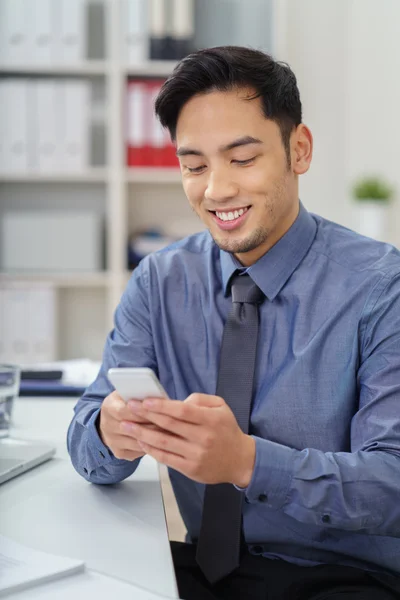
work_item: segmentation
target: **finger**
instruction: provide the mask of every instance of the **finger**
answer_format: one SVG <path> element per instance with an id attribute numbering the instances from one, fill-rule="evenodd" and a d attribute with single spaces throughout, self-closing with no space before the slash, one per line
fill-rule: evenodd
<path id="1" fill-rule="evenodd" d="M 154 428 L 167 431 L 192 442 L 199 440 L 201 433 L 201 429 L 198 424 L 189 423 L 164 414 L 147 411 L 143 410 L 148 417 L 146 420 L 145 426 L 150 428 L 152 426 L 146 423 L 151 423 Z"/>
<path id="2" fill-rule="evenodd" d="M 167 415 L 176 419 L 190 423 L 197 424 L 203 424 L 206 416 L 205 411 L 208 410 L 203 407 L 197 406 L 193 404 L 176 400 L 150 398 L 143 401 L 142 411 L 137 414 L 145 415 L 151 420 L 150 413 L 157 413 Z"/>
<path id="3" fill-rule="evenodd" d="M 184 474 L 187 469 L 188 463 L 186 459 L 181 456 L 172 453 L 168 451 L 159 449 L 152 446 L 141 441 L 140 445 L 144 453 L 151 456 L 160 463 L 172 468 Z"/>
<path id="4" fill-rule="evenodd" d="M 184 439 L 164 431 L 151 429 L 146 426 L 141 426 L 131 423 L 130 428 L 134 433 L 136 440 L 140 443 L 148 444 L 158 449 L 163 450 L 188 458 L 194 457 L 197 448 L 191 443 Z"/>
<path id="5" fill-rule="evenodd" d="M 133 399 L 126 403 L 131 415 L 130 417 L 125 420 L 131 420 L 137 422 L 148 422 L 148 419 L 144 416 L 145 412 L 142 405 L 142 401 Z"/>
<path id="6" fill-rule="evenodd" d="M 112 409 L 107 411 L 107 418 L 112 419 L 115 423 L 119 423 L 123 420 L 131 420 L 137 422 L 147 422 L 146 418 L 137 414 L 136 412 L 132 411 L 130 407 L 122 400 L 123 404 L 118 403 L 113 406 Z"/>
<path id="7" fill-rule="evenodd" d="M 131 421 L 122 421 L 118 423 L 118 428 L 115 430 L 118 435 L 121 435 L 130 439 L 136 439 L 133 433 L 133 429 L 129 425 L 142 425 L 154 430 L 159 430 L 158 426 L 154 424 L 149 422 L 142 423 L 138 423 Z"/>

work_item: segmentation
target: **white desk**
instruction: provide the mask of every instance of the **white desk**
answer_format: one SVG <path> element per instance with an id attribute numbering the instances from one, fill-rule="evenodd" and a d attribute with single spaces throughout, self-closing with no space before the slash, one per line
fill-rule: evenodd
<path id="1" fill-rule="evenodd" d="M 66 447 L 66 431 L 72 417 L 76 399 L 58 398 L 18 398 L 15 404 L 13 437 L 39 439 L 51 442 L 57 446 L 56 457 L 2 485 L 0 489 L 0 533 L 28 546 L 41 550 L 84 560 L 87 567 L 166 596 L 177 599 L 178 595 L 169 544 L 157 464 L 151 457 L 145 457 L 134 475 L 117 485 L 103 486 L 89 484 L 75 472 L 70 462 Z M 33 597 L 33 590 L 15 595 L 15 599 Z M 63 579 L 56 583 L 63 586 Z"/>

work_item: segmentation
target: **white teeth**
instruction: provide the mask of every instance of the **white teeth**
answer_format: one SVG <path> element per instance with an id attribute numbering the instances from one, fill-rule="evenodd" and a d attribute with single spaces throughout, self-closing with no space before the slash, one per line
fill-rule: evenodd
<path id="1" fill-rule="evenodd" d="M 220 212 L 216 211 L 216 214 L 221 220 L 226 221 L 233 220 L 238 218 L 244 214 L 248 209 L 246 207 L 245 209 L 241 209 L 237 211 L 231 212 L 225 213 L 227 212 Z"/>

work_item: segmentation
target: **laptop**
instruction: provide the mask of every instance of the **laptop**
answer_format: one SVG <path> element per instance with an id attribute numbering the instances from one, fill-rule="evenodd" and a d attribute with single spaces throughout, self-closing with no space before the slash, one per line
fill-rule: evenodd
<path id="1" fill-rule="evenodd" d="M 10 437 L 0 439 L 0 484 L 27 471 L 36 466 L 52 458 L 55 454 L 56 448 L 48 444 L 34 441 L 18 439 Z"/>

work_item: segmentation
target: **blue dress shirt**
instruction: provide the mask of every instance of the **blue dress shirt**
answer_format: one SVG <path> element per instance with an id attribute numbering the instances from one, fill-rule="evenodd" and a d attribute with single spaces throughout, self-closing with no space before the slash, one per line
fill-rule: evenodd
<path id="1" fill-rule="evenodd" d="M 310 566 L 328 562 L 400 575 L 400 253 L 390 245 L 374 241 L 309 212 L 300 204 L 299 215 L 289 231 L 247 271 L 267 296 L 260 309 L 259 341 L 250 429 L 256 443 L 256 459 L 252 481 L 244 491 L 244 533 L 252 553 Z M 68 433 L 68 447 L 74 467 L 88 481 L 102 485 L 119 482 L 133 473 L 140 462 L 116 459 L 100 440 L 96 427 L 101 401 L 114 390 L 105 375 L 110 367 L 150 367 L 157 373 L 170 398 L 183 400 L 195 391 L 215 395 L 222 333 L 231 304 L 229 279 L 239 265 L 231 255 L 219 249 L 208 232 L 199 233 L 146 257 L 133 273 L 115 312 L 115 326 L 106 340 L 102 366 L 98 376 L 78 402 Z M 204 487 L 170 468 L 171 480 L 190 541 L 199 537 Z"/>

